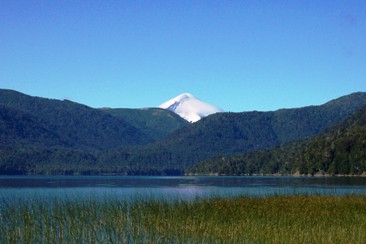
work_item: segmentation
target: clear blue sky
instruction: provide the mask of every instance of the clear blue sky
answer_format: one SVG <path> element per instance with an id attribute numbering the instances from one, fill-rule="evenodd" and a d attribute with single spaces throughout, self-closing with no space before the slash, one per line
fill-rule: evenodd
<path id="1" fill-rule="evenodd" d="M 347 0 L 311 1 L 306 0 L 270 1 L 243 0 L 239 1 L 199 1 L 152 0 L 148 1 L 109 0 L 89 1 L 0 0 L 0 88 L 14 89 L 31 95 L 61 99 L 68 99 L 94 107 L 118 107 L 135 108 L 156 106 L 181 93 L 188 92 L 205 101 L 218 106 L 227 111 L 272 110 L 323 103 L 331 99 L 357 91 L 366 91 L 366 1 Z"/>

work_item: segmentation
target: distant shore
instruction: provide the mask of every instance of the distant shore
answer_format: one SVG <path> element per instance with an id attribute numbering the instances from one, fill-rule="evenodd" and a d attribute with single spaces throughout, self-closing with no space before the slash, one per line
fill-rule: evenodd
<path id="1" fill-rule="evenodd" d="M 361 173 L 363 174 L 355 175 L 351 175 L 337 174 L 333 175 L 324 173 L 319 173 L 319 172 L 313 175 L 309 174 L 301 174 L 298 172 L 296 172 L 292 174 L 282 174 L 278 173 L 272 174 L 252 174 L 234 175 L 220 174 L 216 173 L 202 174 L 195 174 L 189 173 L 184 175 L 189 176 L 251 176 L 258 177 L 263 176 L 286 177 L 366 177 L 366 172 Z"/>

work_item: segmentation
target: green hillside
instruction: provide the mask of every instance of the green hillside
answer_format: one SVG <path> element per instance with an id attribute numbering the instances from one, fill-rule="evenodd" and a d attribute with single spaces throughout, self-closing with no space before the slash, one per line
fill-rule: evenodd
<path id="1" fill-rule="evenodd" d="M 168 135 L 174 131 L 190 123 L 173 112 L 165 109 L 157 108 L 131 109 L 121 108 L 113 109 L 105 108 L 101 110 L 119 118 L 121 118 L 133 125 L 155 140 L 160 139 Z"/>
<path id="2" fill-rule="evenodd" d="M 366 93 L 362 92 L 358 92 L 335 99 L 320 106 L 310 106 L 302 108 L 290 109 L 283 109 L 274 112 L 272 125 L 282 144 L 292 141 L 310 137 L 322 131 L 332 125 L 343 120 L 356 112 L 366 104 Z"/>
<path id="3" fill-rule="evenodd" d="M 15 147 L 19 147 L 29 145 L 48 146 L 61 145 L 65 145 L 65 144 L 58 135 L 52 132 L 41 126 L 33 116 L 18 110 L 6 107 L 0 104 L 0 146 Z"/>
<path id="4" fill-rule="evenodd" d="M 184 127 L 174 132 L 166 138 L 149 145 L 132 150 L 128 150 L 122 149 L 105 152 L 100 158 L 101 162 L 118 162 L 118 165 L 123 165 L 128 168 L 151 168 L 162 169 L 167 167 L 172 168 L 186 169 L 196 163 L 217 156 L 224 156 L 268 149 L 293 141 L 311 137 L 324 130 L 335 123 L 339 122 L 354 113 L 366 104 L 366 93 L 356 93 L 333 100 L 323 105 L 292 109 L 284 109 L 272 112 L 219 113 L 207 117 L 189 126 Z M 126 155 L 121 156 L 116 159 L 115 155 Z"/>
<path id="5" fill-rule="evenodd" d="M 366 106 L 346 120 L 330 128 L 320 135 L 307 140 L 292 143 L 271 150 L 261 151 L 236 156 L 226 157 L 217 157 L 196 165 L 189 170 L 190 173 L 197 174 L 213 174 L 236 175 L 267 174 L 290 174 L 313 175 L 317 174 L 342 175 L 357 175 L 364 174 L 366 170 Z"/>
<path id="6" fill-rule="evenodd" d="M 10 90 L 0 89 L 0 104 L 2 107 L 22 113 L 26 116 L 32 116 L 32 123 L 50 132 L 62 141 L 64 146 L 77 148 L 96 149 L 105 149 L 114 147 L 146 144 L 153 141 L 150 137 L 123 119 L 115 117 L 93 108 L 66 100 L 62 101 L 54 99 L 49 99 L 29 96 L 15 91 Z M 33 140 L 30 136 L 29 142 L 31 145 Z M 15 140 L 18 135 L 14 135 Z M 27 127 L 23 122 L 23 126 Z"/>
<path id="7" fill-rule="evenodd" d="M 97 174 L 103 171 L 113 174 L 112 169 L 105 168 L 103 164 L 97 165 L 97 155 L 103 150 L 121 147 L 130 147 L 153 142 L 157 138 L 164 137 L 167 133 L 188 123 L 175 114 L 161 109 L 136 110 L 130 109 L 115 109 L 108 111 L 95 109 L 69 101 L 63 101 L 30 96 L 12 90 L 0 89 L 0 174 Z"/>
<path id="8" fill-rule="evenodd" d="M 331 161 L 324 161 L 324 166 L 314 165 L 311 160 L 317 154 L 329 155 L 317 149 L 321 146 L 308 147 L 303 159 L 296 161 L 283 160 L 289 147 L 293 155 L 303 144 L 287 144 L 289 142 L 311 137 L 344 119 L 366 105 L 366 93 L 356 93 L 333 100 L 323 105 L 266 112 L 221 113 L 212 115 L 192 124 L 186 122 L 176 115 L 161 109 L 136 110 L 130 109 L 95 109 L 69 101 L 63 101 L 29 96 L 15 91 L 0 89 L 0 174 L 120 174 L 137 175 L 142 174 L 157 175 L 161 174 L 170 175 L 182 174 L 195 163 L 214 158 L 201 165 L 225 165 L 226 169 L 196 168 L 191 172 L 238 174 L 250 174 L 258 172 L 283 173 L 292 173 L 296 172 L 312 174 L 317 172 L 344 173 L 343 162 L 353 161 L 362 154 L 359 149 L 354 158 Z M 352 172 L 363 169 L 356 165 L 349 168 Z M 250 163 L 243 164 L 242 158 L 251 157 Z M 263 151 L 285 144 L 276 151 Z M 335 154 L 331 150 L 330 159 Z M 276 156 L 282 160 L 276 161 Z M 231 157 L 235 154 L 242 156 Z"/>

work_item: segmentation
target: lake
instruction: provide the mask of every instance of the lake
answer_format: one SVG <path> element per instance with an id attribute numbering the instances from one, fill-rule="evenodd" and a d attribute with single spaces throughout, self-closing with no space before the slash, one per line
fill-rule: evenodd
<path id="1" fill-rule="evenodd" d="M 317 194 L 332 195 L 361 194 L 366 195 L 366 177 L 293 177 L 251 176 L 247 177 L 209 176 L 205 177 L 199 176 L 163 177 L 149 176 L 0 176 L 0 198 L 30 199 L 34 198 L 61 197 L 59 198 L 72 197 L 80 198 L 84 197 L 103 198 L 110 196 L 121 198 L 131 199 L 136 196 L 146 196 L 160 198 L 162 197 L 170 199 L 192 199 L 197 197 L 230 196 L 246 195 L 251 196 L 265 196 L 277 194 L 285 195 L 298 194 Z"/>

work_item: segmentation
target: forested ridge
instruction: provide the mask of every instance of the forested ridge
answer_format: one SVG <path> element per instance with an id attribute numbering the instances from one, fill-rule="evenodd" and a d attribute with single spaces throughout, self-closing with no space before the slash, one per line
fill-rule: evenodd
<path id="1" fill-rule="evenodd" d="M 268 149 L 294 141 L 309 138 L 319 133 L 336 123 L 341 121 L 354 113 L 366 104 L 366 93 L 355 93 L 331 101 L 319 106 L 311 106 L 302 108 L 288 109 L 282 109 L 277 111 L 265 112 L 219 113 L 208 116 L 195 123 L 175 131 L 167 137 L 152 144 L 150 144 L 128 150 L 124 148 L 112 150 L 102 153 L 106 161 L 118 161 L 120 166 L 133 167 L 137 164 L 143 168 L 163 168 L 167 166 L 173 168 L 186 169 L 199 162 L 217 156 L 226 156 Z M 123 155 L 116 158 L 116 154 Z"/>
<path id="2" fill-rule="evenodd" d="M 194 168 L 189 172 L 198 173 L 251 174 L 256 172 L 289 173 L 296 171 L 296 164 L 292 163 L 274 165 L 274 161 L 263 161 L 267 156 L 270 149 L 282 145 L 279 150 L 287 150 L 288 145 L 300 148 L 299 144 L 288 144 L 289 142 L 312 137 L 353 114 L 366 104 L 366 93 L 354 93 L 331 101 L 323 105 L 266 112 L 219 113 L 206 117 L 195 123 L 188 123 L 169 111 L 156 108 L 146 109 L 96 109 L 69 101 L 34 97 L 10 90 L 0 89 L 0 174 L 74 174 L 167 175 L 183 174 L 195 164 L 207 160 L 198 168 Z M 249 154 L 262 159 L 242 170 L 242 157 L 248 157 Z M 316 166 L 313 170 L 307 165 L 298 169 L 301 173 L 332 172 L 328 169 Z M 203 165 L 216 165 L 225 165 L 225 170 L 219 167 L 208 171 Z M 332 173 L 344 172 L 338 166 L 339 162 Z M 281 151 L 277 151 L 280 157 L 288 157 Z M 224 164 L 219 160 L 225 159 Z M 237 166 L 241 169 L 233 170 Z M 237 165 L 233 166 L 234 160 Z"/>
<path id="3" fill-rule="evenodd" d="M 84 174 L 113 173 L 117 172 L 114 166 L 111 170 L 98 160 L 98 155 L 105 150 L 122 147 L 132 147 L 154 142 L 158 138 L 163 137 L 171 131 L 186 124 L 184 120 L 169 111 L 154 109 L 148 112 L 144 110 L 127 110 L 122 117 L 118 109 L 112 110 L 118 113 L 93 108 L 67 100 L 50 99 L 30 96 L 13 90 L 0 89 L 0 174 Z M 136 126 L 132 124 L 131 118 L 140 117 Z"/>
<path id="4" fill-rule="evenodd" d="M 184 126 L 189 124 L 189 122 L 182 118 L 180 116 L 169 110 L 158 108 L 129 109 L 124 108 L 113 109 L 109 108 L 100 109 L 116 117 L 121 118 L 131 124 L 145 133 L 155 140 L 161 139 L 165 137 L 174 131 Z"/>
<path id="5" fill-rule="evenodd" d="M 49 99 L 29 96 L 21 93 L 10 90 L 0 90 L 0 104 L 10 110 L 15 111 L 25 117 L 31 117 L 34 123 L 38 126 L 58 136 L 62 142 L 60 145 L 69 147 L 80 148 L 103 149 L 120 146 L 129 145 L 136 145 L 148 143 L 154 140 L 132 125 L 128 123 L 121 118 L 117 118 L 113 116 L 93 108 L 80 104 L 66 100 L 62 101 L 54 99 Z M 15 127 L 18 121 L 13 121 Z"/>
<path id="6" fill-rule="evenodd" d="M 366 106 L 344 121 L 336 125 L 329 128 L 324 132 L 312 138 L 300 141 L 294 142 L 269 150 L 258 151 L 241 155 L 226 157 L 218 157 L 207 160 L 192 167 L 188 172 L 194 174 L 244 175 L 261 174 L 272 174 L 291 175 L 295 174 L 306 175 L 358 175 L 366 173 Z"/>

